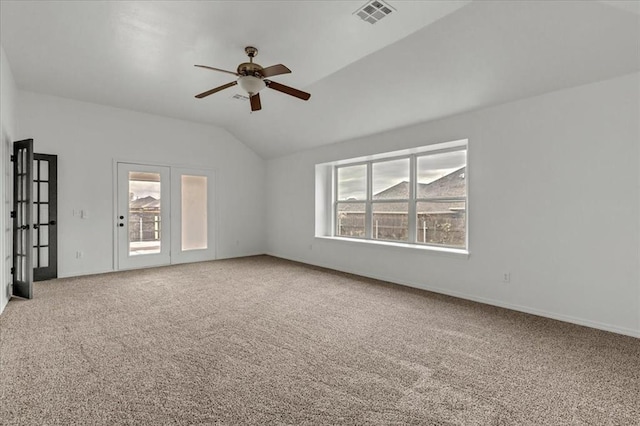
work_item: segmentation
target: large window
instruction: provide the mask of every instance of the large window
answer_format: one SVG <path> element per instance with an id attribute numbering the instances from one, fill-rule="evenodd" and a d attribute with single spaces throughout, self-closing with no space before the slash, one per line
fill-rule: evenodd
<path id="1" fill-rule="evenodd" d="M 460 249 L 467 249 L 467 153 L 466 142 L 455 145 L 430 146 L 411 154 L 399 155 L 395 153 L 365 161 L 359 160 L 334 165 L 333 181 L 335 186 L 333 208 L 334 236 L 415 244 Z"/>

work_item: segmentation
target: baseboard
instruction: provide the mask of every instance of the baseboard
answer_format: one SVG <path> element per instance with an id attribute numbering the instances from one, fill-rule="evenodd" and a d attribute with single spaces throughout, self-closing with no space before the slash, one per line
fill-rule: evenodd
<path id="1" fill-rule="evenodd" d="M 60 274 L 57 278 L 68 278 L 109 273 L 138 269 L 145 269 L 149 268 L 169 266 L 201 262 L 201 261 L 196 261 L 194 262 L 190 262 L 178 263 L 163 265 L 151 266 L 139 268 L 128 269 L 124 269 L 118 270 L 113 268 L 93 271 L 83 271 L 69 272 Z M 204 260 L 203 261 L 207 261 L 229 259 L 257 256 L 266 254 L 263 250 L 258 252 L 250 252 L 237 255 L 226 256 L 218 257 L 214 259 Z"/>
<path id="2" fill-rule="evenodd" d="M 638 338 L 640 338 L 640 330 L 636 330 L 590 320 L 542 310 L 527 306 L 514 304 L 488 298 L 480 297 L 446 289 L 398 279 L 394 277 L 373 274 L 350 268 L 340 268 L 320 262 L 315 262 L 304 259 L 278 254 L 271 252 L 266 252 L 267 255 L 275 257 L 307 264 L 357 275 L 369 278 L 376 279 L 410 287 L 425 290 L 499 307 L 543 317 L 592 328 Z"/>
<path id="3" fill-rule="evenodd" d="M 248 252 L 240 254 L 234 255 L 225 255 L 217 257 L 216 258 L 215 260 L 236 259 L 238 258 L 251 257 L 264 255 L 268 254 L 263 251 L 258 251 L 254 252 Z"/>
<path id="4" fill-rule="evenodd" d="M 88 271 L 84 271 L 60 274 L 57 278 L 70 278 L 84 276 L 93 275 L 104 274 L 108 273 L 117 272 L 116 270 L 112 269 L 106 269 L 104 270 Z"/>

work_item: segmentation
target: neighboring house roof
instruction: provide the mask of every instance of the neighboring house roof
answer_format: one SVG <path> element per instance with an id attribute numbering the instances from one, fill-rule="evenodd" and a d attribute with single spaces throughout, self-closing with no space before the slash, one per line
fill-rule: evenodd
<path id="1" fill-rule="evenodd" d="M 130 201 L 130 209 L 160 209 L 160 200 L 156 199 L 150 195 L 146 197 L 140 198 Z"/>
<path id="2" fill-rule="evenodd" d="M 428 184 L 418 183 L 418 198 L 434 198 L 457 197 L 465 197 L 466 193 L 466 167 L 462 167 Z M 465 211 L 465 206 L 464 202 L 438 202 L 436 203 L 419 203 L 418 207 L 419 213 L 450 213 L 454 211 Z M 374 195 L 373 200 L 409 199 L 409 182 L 403 181 L 384 190 Z M 406 203 L 375 203 L 374 212 L 403 213 L 407 211 Z M 352 204 L 340 204 L 340 211 L 345 212 L 354 213 L 359 212 L 364 213 L 364 202 L 355 202 Z"/>
<path id="3" fill-rule="evenodd" d="M 417 190 L 417 198 L 457 197 L 465 197 L 465 179 L 466 167 L 462 167 L 438 179 L 427 184 L 418 183 Z M 409 182 L 403 181 L 378 193 L 373 196 L 373 200 L 392 199 L 409 199 Z"/>

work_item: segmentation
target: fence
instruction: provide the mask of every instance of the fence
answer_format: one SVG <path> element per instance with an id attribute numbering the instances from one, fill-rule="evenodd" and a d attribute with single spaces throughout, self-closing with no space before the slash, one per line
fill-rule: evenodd
<path id="1" fill-rule="evenodd" d="M 129 216 L 129 241 L 133 242 L 138 241 L 142 242 L 159 241 L 161 233 L 161 226 L 160 211 L 137 211 L 131 210 Z"/>
<path id="2" fill-rule="evenodd" d="M 416 239 L 418 243 L 423 243 L 459 247 L 464 247 L 466 243 L 466 216 L 464 211 L 453 211 L 451 212 L 418 212 L 416 224 Z M 408 214 L 404 212 L 385 212 L 383 213 L 374 213 L 372 223 L 372 236 L 376 239 L 396 241 L 408 241 Z M 342 236 L 365 237 L 365 212 L 339 212 L 338 219 L 337 235 Z"/>

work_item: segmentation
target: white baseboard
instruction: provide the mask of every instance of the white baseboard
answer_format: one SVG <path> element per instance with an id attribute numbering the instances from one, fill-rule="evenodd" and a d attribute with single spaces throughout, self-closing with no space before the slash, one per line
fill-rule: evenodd
<path id="1" fill-rule="evenodd" d="M 111 269 L 100 270 L 92 271 L 79 271 L 67 273 L 60 274 L 57 278 L 68 278 L 84 276 L 91 275 L 95 275 L 108 273 L 117 272 L 117 271 L 111 268 Z"/>
<path id="2" fill-rule="evenodd" d="M 420 289 L 464 299 L 535 315 L 561 321 L 628 336 L 640 338 L 640 330 L 636 330 L 628 328 L 566 315 L 560 313 L 550 312 L 531 307 L 504 302 L 497 300 L 476 296 L 437 287 L 429 286 L 423 284 L 401 280 L 395 277 L 372 274 L 371 273 L 350 268 L 336 268 L 335 266 L 279 254 L 267 252 L 267 255 L 280 258 L 330 269 L 374 279 L 385 281 L 414 288 Z"/>

